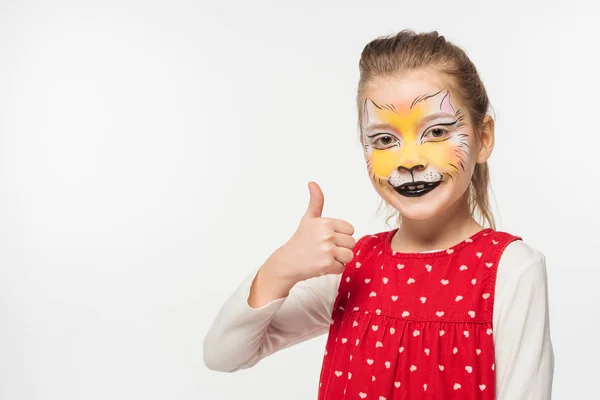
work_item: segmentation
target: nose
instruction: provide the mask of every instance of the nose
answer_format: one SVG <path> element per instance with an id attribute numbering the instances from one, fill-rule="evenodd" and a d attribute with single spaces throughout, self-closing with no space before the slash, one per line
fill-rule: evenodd
<path id="1" fill-rule="evenodd" d="M 419 172 L 424 170 L 425 168 L 425 166 L 421 164 L 418 164 L 411 167 L 402 166 L 402 165 L 397 167 L 398 172 L 402 173 L 404 171 L 410 173 L 411 175 L 415 172 Z"/>

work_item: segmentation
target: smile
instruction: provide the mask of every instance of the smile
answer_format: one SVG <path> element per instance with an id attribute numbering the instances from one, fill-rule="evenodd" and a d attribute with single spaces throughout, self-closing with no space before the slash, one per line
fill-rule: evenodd
<path id="1" fill-rule="evenodd" d="M 408 197 L 419 197 L 424 195 L 430 192 L 440 185 L 441 181 L 433 182 L 428 182 L 419 181 L 413 182 L 406 183 L 394 188 L 395 191 L 399 194 Z"/>

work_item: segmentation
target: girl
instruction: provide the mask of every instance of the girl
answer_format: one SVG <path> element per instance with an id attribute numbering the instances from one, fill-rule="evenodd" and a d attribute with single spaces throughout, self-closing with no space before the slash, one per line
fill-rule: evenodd
<path id="1" fill-rule="evenodd" d="M 361 53 L 358 104 L 360 133 L 370 180 L 383 201 L 398 212 L 399 228 L 362 237 L 355 244 L 352 225 L 344 221 L 321 217 L 324 197 L 316 183 L 309 183 L 310 205 L 293 237 L 271 255 L 261 268 L 247 279 L 222 308 L 204 342 L 205 365 L 214 370 L 233 371 L 252 366 L 265 357 L 281 349 L 329 332 L 319 384 L 319 400 L 359 399 L 394 400 L 405 399 L 550 399 L 553 374 L 553 349 L 550 341 L 545 262 L 544 256 L 516 236 L 496 231 L 488 200 L 489 175 L 487 161 L 494 146 L 494 121 L 487 113 L 490 100 L 473 64 L 463 51 L 434 32 L 422 34 L 404 30 L 395 36 L 377 39 L 368 44 Z M 481 226 L 474 217 L 480 216 L 490 227 Z"/>

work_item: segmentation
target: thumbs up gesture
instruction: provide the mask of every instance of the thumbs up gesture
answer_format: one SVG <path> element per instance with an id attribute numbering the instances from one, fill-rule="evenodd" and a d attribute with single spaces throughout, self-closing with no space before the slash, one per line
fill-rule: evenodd
<path id="1" fill-rule="evenodd" d="M 315 182 L 309 182 L 310 200 L 308 207 L 295 233 L 285 244 L 275 251 L 261 267 L 252 283 L 248 299 L 248 305 L 253 308 L 258 308 L 274 300 L 286 296 L 294 285 L 299 282 L 307 279 L 328 274 L 339 274 L 343 272 L 346 264 L 353 259 L 353 249 L 356 243 L 353 237 L 354 227 L 346 221 L 330 218 L 321 217 L 325 198 L 320 188 Z"/>
<path id="2" fill-rule="evenodd" d="M 353 237 L 354 229 L 350 223 L 342 220 L 322 217 L 322 212 L 324 204 L 324 196 L 318 184 L 309 182 L 310 199 L 308 207 L 294 235 L 280 248 L 274 254 L 277 259 L 277 273 L 283 280 L 296 282 L 327 274 L 339 274 L 343 272 L 345 264 L 353 259 L 353 249 L 356 243 Z"/>

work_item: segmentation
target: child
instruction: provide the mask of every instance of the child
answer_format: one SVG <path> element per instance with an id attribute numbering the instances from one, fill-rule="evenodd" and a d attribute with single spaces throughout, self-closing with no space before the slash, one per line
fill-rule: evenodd
<path id="1" fill-rule="evenodd" d="M 281 349 L 329 332 L 319 386 L 319 400 L 362 399 L 390 400 L 409 399 L 455 399 L 550 400 L 554 361 L 549 329 L 545 261 L 544 256 L 515 236 L 495 230 L 488 200 L 489 175 L 487 162 L 494 144 L 494 122 L 488 114 L 489 99 L 475 67 L 463 51 L 434 32 L 421 34 L 403 30 L 395 36 L 373 40 L 362 51 L 358 92 L 359 126 L 369 177 L 384 202 L 399 212 L 399 228 L 362 237 L 355 244 L 352 225 L 344 221 L 321 217 L 324 197 L 316 183 L 309 183 L 311 201 L 294 237 L 274 252 L 256 274 L 250 276 L 222 308 L 204 342 L 205 364 L 213 370 L 232 371 L 251 367 L 261 359 Z M 473 218 L 479 214 L 491 227 L 484 228 Z"/>

